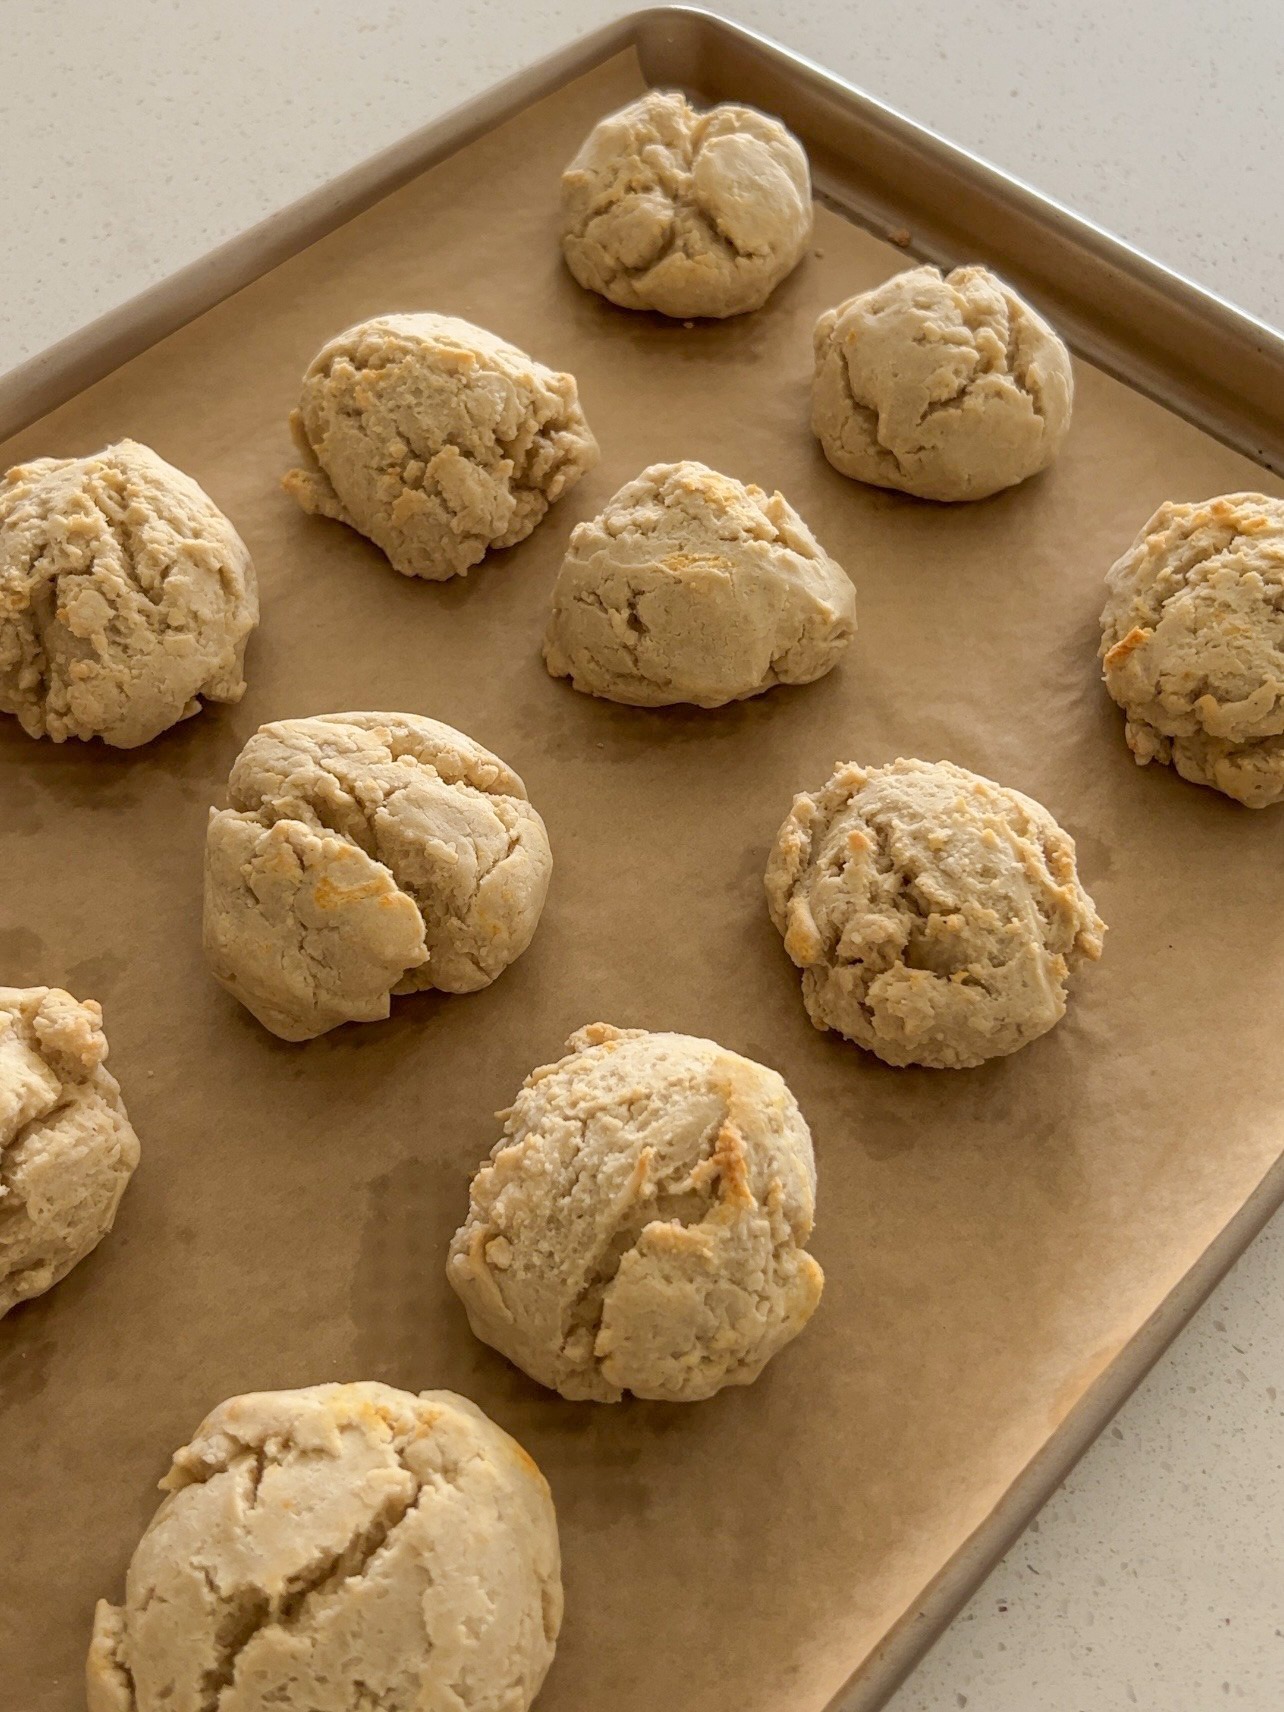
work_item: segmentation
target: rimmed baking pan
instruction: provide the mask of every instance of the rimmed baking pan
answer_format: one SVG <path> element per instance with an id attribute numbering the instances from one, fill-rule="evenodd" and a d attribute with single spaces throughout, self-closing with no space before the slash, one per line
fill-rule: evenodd
<path id="1" fill-rule="evenodd" d="M 0 387 L 1 460 L 85 451 L 130 434 L 194 475 L 236 522 L 256 558 L 265 608 L 240 705 L 203 713 L 138 753 L 31 742 L 8 720 L 0 731 L 3 978 L 63 985 L 104 1003 L 113 1059 L 145 1151 L 112 1236 L 59 1287 L 0 1325 L 1 1676 L 26 1712 L 76 1707 L 93 1599 L 116 1594 L 170 1452 L 220 1398 L 244 1390 L 354 1377 L 465 1391 L 522 1440 L 547 1471 L 560 1509 L 568 1618 L 542 1708 L 869 1709 L 882 1701 L 1282 1198 L 1278 822 L 1132 762 L 1094 660 L 1104 570 L 1162 499 L 1282 485 L 1281 341 L 1252 321 L 807 64 L 707 14 L 658 10 L 613 25 L 426 130 L 9 377 Z M 816 1251 L 829 1280 L 816 1320 L 755 1385 L 695 1407 L 571 1405 L 540 1391 L 470 1337 L 442 1270 L 471 1173 L 499 1132 L 491 1115 L 576 1026 L 596 1019 L 710 1035 L 783 1071 L 811 1122 L 821 1167 Z M 532 949 L 483 994 L 398 1000 L 392 1020 L 290 1047 L 269 1037 L 208 978 L 199 951 L 201 839 L 237 749 L 263 720 L 351 706 L 419 710 L 466 729 L 520 770 L 550 829 L 556 873 Z M 945 756 L 1038 796 L 1078 838 L 1081 872 L 1111 930 L 1104 960 L 1078 980 L 1067 1020 L 1016 1057 L 965 1074 L 891 1070 L 810 1025 L 762 899 L 761 869 L 789 799 L 845 760 L 898 755 Z M 326 336 L 371 313 L 420 307 L 465 314 L 576 376 L 604 459 L 525 543 L 444 587 L 404 582 L 355 534 L 301 514 L 277 483 L 292 457 L 285 421 L 304 366 Z M 567 532 L 648 461 L 692 456 L 786 494 L 857 582 L 860 635 L 830 678 L 720 711 L 641 712 L 589 700 L 548 679 L 537 647 Z M 906 257 L 990 262 L 1030 295 L 1067 333 L 1076 355 L 1076 422 L 1054 469 L 992 502 L 948 510 L 857 486 L 828 468 L 806 429 L 811 326 L 823 307 L 906 266 Z M 814 251 L 759 315 L 688 328 L 614 310 L 573 285 L 556 247 L 557 174 L 595 118 L 656 82 L 776 111 L 806 142 L 821 197 Z"/>

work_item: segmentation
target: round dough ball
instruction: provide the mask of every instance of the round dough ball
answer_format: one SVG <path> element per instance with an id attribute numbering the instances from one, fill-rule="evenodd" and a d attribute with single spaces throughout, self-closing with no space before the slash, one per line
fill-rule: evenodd
<path id="1" fill-rule="evenodd" d="M 1126 740 L 1139 765 L 1155 760 L 1173 766 L 1183 778 L 1218 789 L 1249 807 L 1265 807 L 1284 798 L 1284 500 L 1240 492 L 1197 504 L 1163 504 L 1108 573 L 1101 653 L 1108 692 L 1126 714 Z"/>
<path id="2" fill-rule="evenodd" d="M 60 988 L 0 988 L 0 1318 L 20 1301 L 39 1295 L 61 1280 L 111 1230 L 119 1202 L 139 1159 L 139 1142 L 127 1116 L 116 1079 L 103 1067 L 108 1051 L 99 1004 L 78 1001 Z"/>
<path id="3" fill-rule="evenodd" d="M 579 283 L 625 308 L 656 311 L 671 317 L 724 317 L 758 309 L 803 257 L 811 238 L 813 218 L 808 160 L 800 144 L 778 121 L 751 108 L 726 103 L 699 114 L 682 94 L 653 91 L 596 125 L 562 177 L 563 249 L 570 271 Z"/>
<path id="4" fill-rule="evenodd" d="M 799 794 L 775 841 L 765 879 L 770 915 L 802 977 L 804 1003 L 816 1027 L 834 1029 L 891 1064 L 963 1069 L 1013 1052 L 1052 1028 L 1065 1012 L 1067 973 L 1083 959 L 1100 957 L 1105 929 L 1077 876 L 1074 842 L 1038 802 L 950 763 L 900 759 L 880 769 L 841 764 L 818 794 Z"/>
<path id="5" fill-rule="evenodd" d="M 814 332 L 815 371 L 811 424 L 829 462 L 843 475 L 936 501 L 978 500 L 1024 480 L 1052 463 L 1069 429 L 1073 394 L 1071 360 L 1065 344 L 1034 310 L 989 271 L 979 266 L 960 267 L 943 277 L 936 267 L 924 266 L 903 273 L 821 315 Z"/>
<path id="6" fill-rule="evenodd" d="M 555 502 L 598 461 L 598 447 L 580 408 L 574 376 L 548 369 L 511 344 L 461 319 L 426 313 L 380 317 L 357 325 L 326 343 L 305 372 L 300 406 L 291 416 L 291 430 L 307 465 L 286 475 L 284 485 L 307 513 L 338 519 L 371 539 L 401 574 L 436 581 L 464 574 L 490 551 L 525 540 Z"/>
<path id="7" fill-rule="evenodd" d="M 138 1544 L 127 1572 L 124 1605 L 98 1604 L 86 1671 L 88 1712 L 177 1712 L 217 1706 L 219 1712 L 423 1712 L 427 1708 L 479 1712 L 527 1712 L 551 1663 L 563 1611 L 555 1512 L 546 1482 L 531 1458 L 472 1403 L 446 1390 L 412 1395 L 375 1382 L 245 1395 L 223 1403 L 206 1418 L 160 1484 L 167 1494 Z"/>
<path id="8" fill-rule="evenodd" d="M 855 632 L 855 594 L 850 580 L 779 493 L 770 495 L 691 461 L 650 467 L 616 493 L 600 516 L 576 526 L 555 586 L 544 655 L 549 672 L 584 692 L 634 706 L 657 706 L 683 702 L 711 708 L 761 693 L 779 683 L 809 683 L 832 669 Z"/>
<path id="9" fill-rule="evenodd" d="M 547 895 L 552 860 L 544 823 L 527 799 L 523 781 L 491 752 L 445 724 L 413 714 L 357 712 L 281 721 L 263 726 L 247 743 L 229 775 L 229 808 L 210 812 L 205 855 L 204 947 L 215 977 L 272 1032 L 287 1040 L 305 1040 L 345 1022 L 387 1018 L 391 996 L 434 988 L 458 994 L 484 988 L 528 947 Z"/>
<path id="10" fill-rule="evenodd" d="M 705 1040 L 677 1034 L 617 1029 L 598 1023 L 571 1036 L 566 1058 L 531 1072 L 505 1119 L 505 1133 L 472 1183 L 468 1217 L 452 1241 L 447 1276 L 464 1303 L 472 1330 L 536 1380 L 573 1400 L 617 1401 L 626 1390 L 641 1398 L 696 1402 L 731 1384 L 747 1384 L 806 1323 L 822 1295 L 823 1273 L 804 1247 L 813 1226 L 816 1173 L 809 1130 L 791 1093 L 779 1074 Z"/>
<path id="11" fill-rule="evenodd" d="M 232 525 L 194 481 L 142 445 L 127 439 L 87 458 L 43 459 L 11 468 L 0 482 L 0 710 L 14 714 L 32 737 L 93 739 L 126 749 L 141 745 L 200 710 L 201 699 L 235 703 L 244 693 L 243 663 L 246 643 L 259 617 L 256 579 L 249 553 Z"/>

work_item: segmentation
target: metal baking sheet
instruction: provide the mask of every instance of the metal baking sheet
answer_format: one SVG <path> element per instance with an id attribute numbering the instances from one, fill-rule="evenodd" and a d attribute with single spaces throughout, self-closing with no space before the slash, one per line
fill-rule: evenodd
<path id="1" fill-rule="evenodd" d="M 658 11 L 613 27 L 439 124 L 1 384 L 2 464 L 134 434 L 192 473 L 230 513 L 256 556 L 265 602 L 242 705 L 206 713 L 134 755 L 31 743 L 7 720 L 0 731 L 0 964 L 6 982 L 56 982 L 104 1001 L 113 1059 L 145 1150 L 113 1235 L 63 1285 L 0 1323 L 0 1512 L 0 1705 L 40 1712 L 76 1707 L 93 1599 L 116 1594 L 169 1454 L 214 1403 L 238 1390 L 360 1377 L 464 1390 L 525 1442 L 550 1476 L 562 1520 L 569 1616 L 541 1712 L 680 1704 L 689 1712 L 815 1712 L 877 1706 L 1284 1195 L 1275 1023 L 1284 982 L 1271 928 L 1281 826 L 1131 761 L 1092 658 L 1103 570 L 1160 498 L 1279 483 L 1281 349 L 1274 335 L 808 66 L 705 15 Z M 470 1338 L 441 1270 L 472 1171 L 498 1132 L 490 1115 L 574 1027 L 595 1018 L 709 1034 L 784 1071 L 814 1127 L 822 1173 L 816 1250 L 829 1281 L 816 1321 L 752 1388 L 690 1408 L 570 1406 L 540 1391 Z M 347 706 L 409 707 L 460 725 L 515 764 L 549 823 L 557 872 L 530 952 L 483 995 L 399 1001 L 392 1021 L 290 1048 L 267 1036 L 206 977 L 198 945 L 200 838 L 235 752 L 261 720 Z M 788 799 L 846 757 L 877 761 L 899 752 L 949 756 L 1043 798 L 1079 838 L 1084 876 L 1112 930 L 1103 964 L 1083 976 L 1065 1024 L 1014 1059 L 958 1076 L 891 1071 L 810 1026 L 761 900 L 761 866 Z M 577 374 L 604 461 L 522 546 L 445 587 L 404 583 L 356 535 L 301 515 L 277 488 L 300 371 L 324 337 L 365 314 L 419 306 L 461 312 Z M 549 589 L 569 528 L 649 460 L 688 455 L 784 491 L 856 579 L 861 632 L 849 659 L 823 683 L 711 714 L 613 709 L 550 682 L 536 651 Z M 828 470 L 805 430 L 810 326 L 821 307 L 904 266 L 905 253 L 998 264 L 1068 329 L 1078 357 L 1076 427 L 1054 471 L 995 502 L 948 511 L 855 486 Z M 689 329 L 611 310 L 572 285 L 553 242 L 558 169 L 591 121 L 650 81 L 776 110 L 805 138 L 824 198 L 814 253 L 757 317 Z"/>

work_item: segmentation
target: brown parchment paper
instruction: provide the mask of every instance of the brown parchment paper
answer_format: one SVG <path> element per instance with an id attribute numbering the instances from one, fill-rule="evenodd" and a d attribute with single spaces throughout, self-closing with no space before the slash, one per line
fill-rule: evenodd
<path id="1" fill-rule="evenodd" d="M 111 1237 L 57 1289 L 0 1323 L 0 1706 L 11 1712 L 76 1708 L 94 1598 L 115 1596 L 172 1449 L 228 1394 L 344 1378 L 462 1390 L 522 1440 L 550 1476 L 562 1525 L 568 1619 L 541 1712 L 816 1712 L 916 1599 L 1262 1177 L 1280 1150 L 1284 925 L 1277 901 L 1283 811 L 1255 814 L 1130 759 L 1094 659 L 1104 569 L 1160 500 L 1279 483 L 1163 411 L 1080 364 L 1074 431 L 1054 471 L 976 507 L 939 508 L 850 484 L 825 465 L 806 428 L 811 324 L 822 307 L 905 266 L 905 256 L 820 211 L 814 253 L 757 316 L 689 328 L 610 309 L 564 274 L 553 232 L 558 171 L 594 118 L 641 87 L 634 63 L 621 59 L 529 109 L 2 446 L 0 460 L 88 451 L 128 433 L 205 484 L 251 545 L 264 596 L 242 704 L 205 713 L 134 754 L 32 741 L 0 720 L 0 979 L 98 997 L 144 1157 Z M 577 1025 L 596 1019 L 705 1034 L 782 1070 L 812 1122 L 821 1170 L 816 1242 L 828 1285 L 815 1321 L 754 1386 L 693 1407 L 571 1405 L 543 1392 L 470 1337 L 442 1270 L 472 1172 L 499 1132 L 492 1114 Z M 550 828 L 556 876 L 533 948 L 484 994 L 398 1000 L 392 1020 L 290 1047 L 269 1036 L 207 977 L 199 950 L 200 864 L 205 817 L 243 740 L 266 719 L 345 708 L 416 709 L 469 731 L 518 767 Z M 1017 1056 L 968 1073 L 892 1070 L 811 1025 L 761 895 L 766 852 L 795 790 L 819 784 L 839 758 L 879 762 L 899 754 L 952 758 L 1044 800 L 1077 837 L 1083 875 L 1111 929 L 1104 961 L 1079 978 L 1066 1022 Z M 577 375 L 604 460 L 526 543 L 446 586 L 405 582 L 355 533 L 301 514 L 276 483 L 292 457 L 284 421 L 313 350 L 335 330 L 376 312 L 429 307 L 467 316 Z M 547 677 L 537 652 L 550 588 L 569 529 L 649 461 L 688 456 L 786 493 L 857 582 L 860 636 L 830 678 L 719 712 L 626 710 L 579 696 Z"/>

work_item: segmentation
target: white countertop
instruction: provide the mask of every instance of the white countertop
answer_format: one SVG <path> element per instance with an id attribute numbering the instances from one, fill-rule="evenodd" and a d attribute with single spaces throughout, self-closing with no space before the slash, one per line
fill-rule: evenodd
<path id="1" fill-rule="evenodd" d="M 548 51 L 629 8 L 594 0 L 481 0 L 358 7 L 341 0 L 116 0 L 112 7 L 35 1 L 3 8 L 9 99 L 0 114 L 5 266 L 0 311 L 1 373 L 329 178 Z M 1284 1697 L 1284 1227 L 1278 1219 L 1223 1284 L 894 1701 L 894 1712 L 1208 1712 L 1223 1705 L 1278 1712 Z M 861 0 L 859 7 L 836 0 L 722 0 L 722 10 L 827 66 L 1265 319 L 1284 327 L 1284 173 L 1277 94 L 1284 83 L 1284 5 L 1272 0 Z"/>

